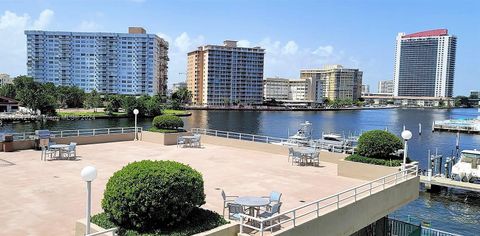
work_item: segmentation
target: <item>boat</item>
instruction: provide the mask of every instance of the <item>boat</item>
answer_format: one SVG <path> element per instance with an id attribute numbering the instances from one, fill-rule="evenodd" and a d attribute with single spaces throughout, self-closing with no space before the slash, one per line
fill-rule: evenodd
<path id="1" fill-rule="evenodd" d="M 480 150 L 475 149 L 473 150 L 462 150 L 459 161 L 453 165 L 452 170 L 451 178 L 458 181 L 467 182 L 473 183 L 480 180 Z"/>
<path id="2" fill-rule="evenodd" d="M 303 122 L 305 123 L 300 124 L 300 127 L 294 135 L 288 137 L 287 141 L 281 143 L 282 145 L 293 146 L 308 146 L 312 138 L 312 123 L 308 121 Z"/>

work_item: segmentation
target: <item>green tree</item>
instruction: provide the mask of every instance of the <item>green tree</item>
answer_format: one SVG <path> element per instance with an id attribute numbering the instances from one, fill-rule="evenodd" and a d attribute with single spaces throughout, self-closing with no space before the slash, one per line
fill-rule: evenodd
<path id="1" fill-rule="evenodd" d="M 57 101 L 60 105 L 61 107 L 68 108 L 73 108 L 82 107 L 84 103 L 85 98 L 85 94 L 83 90 L 75 86 L 58 86 L 57 89 Z"/>
<path id="2" fill-rule="evenodd" d="M 155 96 L 150 97 L 150 99 L 146 102 L 145 107 L 149 116 L 157 116 L 162 114 L 162 111 L 164 107 L 162 103 L 162 99 L 161 96 L 157 95 L 153 95 Z"/>
<path id="3" fill-rule="evenodd" d="M 19 76 L 14 79 L 14 83 L 16 94 L 16 99 L 19 100 L 22 105 L 29 108 L 34 111 L 41 110 L 39 111 L 43 114 L 55 115 L 55 104 L 56 106 L 55 88 L 51 83 L 43 84 L 34 81 L 33 78 L 25 76 Z"/>
<path id="4" fill-rule="evenodd" d="M 190 102 L 192 97 L 192 93 L 186 88 L 180 88 L 175 92 L 171 95 L 172 100 L 175 100 L 182 104 L 186 104 Z"/>
<path id="5" fill-rule="evenodd" d="M 4 84 L 4 85 L 0 87 L 0 96 L 4 96 L 10 98 L 14 98 L 16 97 L 16 93 L 15 86 L 12 84 Z"/>
<path id="6" fill-rule="evenodd" d="M 93 108 L 95 113 L 97 111 L 96 109 L 101 106 L 101 98 L 99 93 L 95 90 L 93 90 L 93 91 L 86 95 L 86 97 L 84 103 L 85 108 L 89 109 Z"/>
<path id="7" fill-rule="evenodd" d="M 131 96 L 124 96 L 122 100 L 122 107 L 124 110 L 128 115 L 133 116 L 133 111 L 136 107 L 136 101 L 135 97 Z"/>

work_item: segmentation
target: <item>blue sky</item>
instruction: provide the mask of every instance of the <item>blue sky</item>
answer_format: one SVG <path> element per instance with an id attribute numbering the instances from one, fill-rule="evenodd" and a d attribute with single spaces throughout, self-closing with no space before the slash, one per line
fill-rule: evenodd
<path id="1" fill-rule="evenodd" d="M 169 84 L 183 80 L 186 63 L 186 53 L 202 44 L 221 44 L 224 39 L 239 40 L 242 46 L 262 46 L 267 50 L 265 66 L 265 76 L 275 76 L 291 78 L 298 78 L 300 68 L 320 67 L 325 64 L 342 64 L 346 66 L 360 68 L 364 73 L 364 84 L 369 84 L 372 91 L 376 91 L 378 80 L 393 79 L 393 71 L 395 38 L 398 32 L 409 33 L 431 29 L 445 28 L 458 37 L 455 83 L 455 95 L 466 94 L 471 90 L 480 88 L 480 1 L 409 0 L 395 1 L 379 0 L 295 1 L 278 0 L 274 1 L 248 0 L 223 1 L 219 0 L 187 0 L 165 1 L 141 0 L 83 0 L 65 0 L 61 1 L 45 0 L 0 0 L 0 73 L 5 72 L 14 76 L 26 73 L 24 29 L 36 29 L 70 31 L 126 32 L 129 26 L 142 26 L 150 33 L 157 34 L 170 42 Z"/>

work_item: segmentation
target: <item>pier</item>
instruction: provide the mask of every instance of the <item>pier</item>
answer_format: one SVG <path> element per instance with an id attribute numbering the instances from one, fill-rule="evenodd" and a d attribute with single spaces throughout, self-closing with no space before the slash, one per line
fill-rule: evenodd
<path id="1" fill-rule="evenodd" d="M 440 187 L 444 187 L 458 189 L 472 191 L 476 192 L 480 192 L 480 184 L 471 183 L 452 180 L 453 179 L 442 177 L 431 177 L 431 180 L 428 179 L 428 176 L 421 176 L 420 178 L 420 182 L 425 185 L 425 188 L 429 191 L 438 191 Z"/>
<path id="2" fill-rule="evenodd" d="M 477 134 L 480 134 L 480 119 L 469 119 L 467 120 L 450 120 L 438 121 L 434 121 L 432 125 L 432 131 L 437 131 L 458 132 Z"/>

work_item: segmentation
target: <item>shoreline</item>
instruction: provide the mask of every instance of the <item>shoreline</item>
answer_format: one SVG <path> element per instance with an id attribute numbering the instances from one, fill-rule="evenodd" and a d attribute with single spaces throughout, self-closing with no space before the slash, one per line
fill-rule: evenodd
<path id="1" fill-rule="evenodd" d="M 232 111 L 294 111 L 292 112 L 299 111 L 344 111 L 367 110 L 373 110 L 396 109 L 447 109 L 462 108 L 460 107 L 411 107 L 391 106 L 386 107 L 359 107 L 337 108 L 294 108 L 272 107 L 185 107 L 186 110 L 201 110 Z"/>

